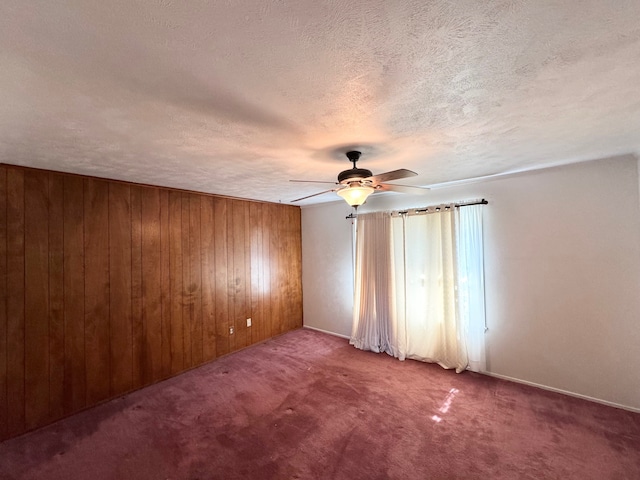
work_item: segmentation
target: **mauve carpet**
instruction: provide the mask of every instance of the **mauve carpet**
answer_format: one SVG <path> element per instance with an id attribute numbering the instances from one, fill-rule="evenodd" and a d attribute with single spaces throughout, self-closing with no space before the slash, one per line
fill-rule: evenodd
<path id="1" fill-rule="evenodd" d="M 401 362 L 388 356 L 359 351 L 340 338 L 304 329 L 298 330 L 222 358 L 180 376 L 114 400 L 25 435 L 0 444 L 0 479 L 63 479 L 68 480 L 155 479 L 375 479 L 640 479 L 640 415 L 625 411 L 468 372 L 459 375 L 432 365 L 411 361 Z"/>

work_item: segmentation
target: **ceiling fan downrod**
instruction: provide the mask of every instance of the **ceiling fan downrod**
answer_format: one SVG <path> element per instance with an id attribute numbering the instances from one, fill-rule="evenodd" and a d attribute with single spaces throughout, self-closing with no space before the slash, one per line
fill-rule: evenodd
<path id="1" fill-rule="evenodd" d="M 357 151 L 350 151 L 345 153 L 347 157 L 353 164 L 353 168 L 348 170 L 342 171 L 338 176 L 338 183 L 343 184 L 348 184 L 351 182 L 360 181 L 367 178 L 372 176 L 372 172 L 370 170 L 357 168 L 356 163 L 360 159 L 361 152 Z"/>
<path id="2" fill-rule="evenodd" d="M 350 151 L 346 152 L 346 154 L 347 158 L 353 163 L 353 168 L 356 169 L 356 163 L 359 159 L 361 155 L 361 152 L 357 151 Z"/>

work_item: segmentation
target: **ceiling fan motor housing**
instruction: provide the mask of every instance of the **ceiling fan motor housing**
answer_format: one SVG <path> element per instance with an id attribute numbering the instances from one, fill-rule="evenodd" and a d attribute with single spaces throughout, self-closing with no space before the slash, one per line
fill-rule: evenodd
<path id="1" fill-rule="evenodd" d="M 352 168 L 353 169 L 346 170 L 339 173 L 338 178 L 338 182 L 341 184 L 347 184 L 355 181 L 359 181 L 368 178 L 372 176 L 372 172 L 368 169 Z"/>

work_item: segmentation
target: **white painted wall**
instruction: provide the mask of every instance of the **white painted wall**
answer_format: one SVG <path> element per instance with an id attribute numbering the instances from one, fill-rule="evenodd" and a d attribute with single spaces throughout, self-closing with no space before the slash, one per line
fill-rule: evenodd
<path id="1" fill-rule="evenodd" d="M 442 202 L 485 198 L 489 201 L 484 218 L 488 372 L 633 408 L 640 409 L 640 205 L 637 161 L 633 156 L 576 164 L 461 186 L 433 190 L 423 197 L 392 195 L 372 197 L 360 211 L 382 210 L 431 205 Z M 350 209 L 341 202 L 303 208 L 303 280 L 305 325 L 345 335 L 350 333 L 352 306 L 351 222 L 344 219 Z"/>
<path id="2" fill-rule="evenodd" d="M 302 208 L 302 270 L 304 325 L 345 336 L 350 336 L 353 304 L 353 278 L 352 221 L 344 218 L 353 210 L 343 201 Z"/>

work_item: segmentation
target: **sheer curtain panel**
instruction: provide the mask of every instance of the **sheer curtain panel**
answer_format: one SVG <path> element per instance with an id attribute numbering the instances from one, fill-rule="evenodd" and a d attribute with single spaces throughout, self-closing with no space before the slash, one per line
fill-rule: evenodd
<path id="1" fill-rule="evenodd" d="M 473 205 L 456 209 L 455 213 L 456 223 L 457 255 L 457 299 L 459 323 L 462 329 L 462 336 L 466 339 L 469 369 L 477 372 L 486 370 L 485 343 L 486 320 L 485 311 L 485 300 L 484 273 L 482 205 Z"/>
<path id="2" fill-rule="evenodd" d="M 392 224 L 395 229 L 404 231 L 404 244 L 395 245 L 393 258 L 403 265 L 405 275 L 403 289 L 398 289 L 396 304 L 405 307 L 399 316 L 399 323 L 404 324 L 406 333 L 406 350 L 405 357 L 439 364 L 445 368 L 454 368 L 458 371 L 464 370 L 467 365 L 465 338 L 459 335 L 460 327 L 456 313 L 455 276 L 455 253 L 456 244 L 453 212 L 449 209 L 441 213 L 410 215 L 403 215 L 393 218 Z"/>
<path id="3" fill-rule="evenodd" d="M 355 294 L 353 326 L 350 343 L 360 349 L 393 354 L 390 332 L 396 322 L 394 305 L 395 289 L 392 255 L 393 243 L 391 237 L 391 217 L 383 211 L 359 216 L 356 226 Z"/>
<path id="4" fill-rule="evenodd" d="M 445 368 L 453 368 L 459 372 L 467 368 L 477 371 L 484 371 L 484 292 L 482 246 L 482 206 L 457 207 L 444 205 L 440 210 L 424 213 L 407 212 L 393 215 L 387 212 L 359 215 L 356 236 L 355 303 L 351 344 L 362 349 L 388 353 L 402 360 L 406 358 L 438 363 Z"/>

